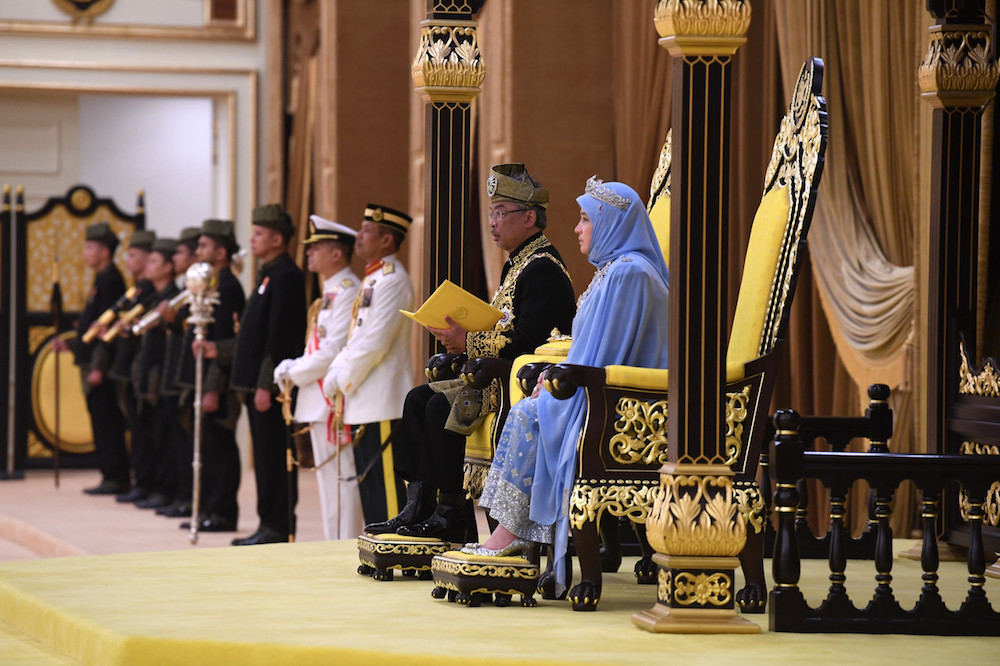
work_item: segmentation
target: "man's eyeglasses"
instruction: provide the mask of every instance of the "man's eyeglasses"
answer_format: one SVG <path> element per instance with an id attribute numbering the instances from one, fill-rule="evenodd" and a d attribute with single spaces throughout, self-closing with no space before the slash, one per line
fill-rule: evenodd
<path id="1" fill-rule="evenodd" d="M 528 211 L 528 208 L 521 208 L 517 209 L 507 210 L 499 209 L 490 211 L 487 218 L 491 221 L 502 222 L 505 216 L 508 215 Z"/>

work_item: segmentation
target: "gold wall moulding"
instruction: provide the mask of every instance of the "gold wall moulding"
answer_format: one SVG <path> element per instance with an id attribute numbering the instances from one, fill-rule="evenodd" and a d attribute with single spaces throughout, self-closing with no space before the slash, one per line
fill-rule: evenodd
<path id="1" fill-rule="evenodd" d="M 980 106 L 993 97 L 1000 73 L 997 63 L 993 56 L 992 39 L 989 29 L 979 28 L 965 30 L 957 29 L 944 29 L 940 26 L 932 26 L 929 46 L 919 69 L 918 81 L 924 97 L 929 99 L 935 106 Z"/>
<path id="2" fill-rule="evenodd" d="M 418 91 L 424 92 L 432 101 L 470 101 L 479 94 L 485 75 L 485 65 L 478 46 L 475 22 L 462 22 L 450 24 L 431 23 L 422 25 L 420 43 L 411 67 L 411 75 Z"/>
<path id="3" fill-rule="evenodd" d="M 687 556 L 737 556 L 746 541 L 746 522 L 738 514 L 738 505 L 733 486 L 732 471 L 724 465 L 683 465 L 668 463 L 661 474 L 660 491 L 647 520 L 647 535 L 650 545 L 659 552 Z"/>
<path id="4" fill-rule="evenodd" d="M 991 397 L 1000 397 L 1000 373 L 997 369 L 994 360 L 987 358 L 979 372 L 974 374 L 969 361 L 964 342 L 960 342 L 959 352 L 960 356 L 959 381 L 959 394 Z"/>
<path id="5" fill-rule="evenodd" d="M 614 424 L 615 434 L 610 440 L 608 445 L 611 456 L 615 461 L 624 465 L 666 463 L 668 455 L 667 424 L 667 401 L 647 402 L 627 397 L 621 397 L 616 406 L 616 412 L 619 417 Z"/>
<path id="6" fill-rule="evenodd" d="M 112 37 L 121 38 L 188 40 L 242 40 L 251 41 L 257 38 L 256 16 L 257 12 L 257 0 L 204 0 L 203 23 L 199 25 L 167 25 L 148 23 L 111 23 L 105 18 L 98 22 L 94 21 L 95 17 L 106 12 L 115 0 L 52 0 L 53 4 L 72 18 L 69 22 L 54 20 L 33 20 L 25 18 L 7 17 L 0 18 L 0 34 L 36 34 L 48 36 Z"/>

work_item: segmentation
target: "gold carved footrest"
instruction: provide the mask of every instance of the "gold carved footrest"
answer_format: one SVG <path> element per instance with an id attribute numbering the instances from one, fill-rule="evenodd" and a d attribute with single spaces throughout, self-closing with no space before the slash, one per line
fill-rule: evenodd
<path id="1" fill-rule="evenodd" d="M 434 556 L 448 551 L 453 547 L 451 543 L 437 539 L 410 537 L 394 534 L 376 534 L 364 533 L 358 537 L 358 548 L 360 563 L 358 571 L 360 575 L 370 575 L 373 579 L 381 581 L 393 580 L 393 569 L 399 569 L 405 577 L 417 575 L 422 579 L 430 579 L 431 562 Z"/>
<path id="2" fill-rule="evenodd" d="M 435 585 L 432 596 L 439 599 L 447 596 L 449 601 L 456 601 L 464 605 L 477 606 L 489 595 L 496 595 L 494 603 L 501 606 L 509 605 L 511 595 L 520 594 L 521 606 L 535 606 L 537 602 L 533 598 L 537 585 L 539 566 L 520 556 L 494 557 L 467 554 L 459 551 L 449 551 L 432 558 L 431 570 Z"/>

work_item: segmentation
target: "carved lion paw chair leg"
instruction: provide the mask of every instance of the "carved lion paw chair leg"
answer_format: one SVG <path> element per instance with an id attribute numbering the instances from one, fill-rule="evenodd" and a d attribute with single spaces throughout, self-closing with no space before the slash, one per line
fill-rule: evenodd
<path id="1" fill-rule="evenodd" d="M 727 462 L 736 473 L 734 488 L 741 515 L 746 519 L 748 538 L 741 560 L 747 584 L 735 597 L 743 612 L 763 612 L 767 596 L 763 570 L 763 531 L 768 509 L 756 479 L 759 454 L 768 431 L 767 411 L 778 366 L 777 351 L 783 337 L 822 170 L 827 138 L 825 100 L 820 96 L 823 62 L 814 57 L 802 67 L 788 110 L 781 123 L 764 180 L 763 195 L 753 221 L 727 355 L 725 404 Z M 620 366 L 594 368 L 561 364 L 549 371 L 552 394 L 566 400 L 581 386 L 588 392 L 588 418 L 579 443 L 577 476 L 570 500 L 569 514 L 582 572 L 582 582 L 570 591 L 575 610 L 594 610 L 601 591 L 601 571 L 595 553 L 595 522 L 607 512 L 644 525 L 655 502 L 662 500 L 658 470 L 667 460 L 667 402 L 668 370 Z"/>
<path id="2" fill-rule="evenodd" d="M 462 368 L 460 376 L 469 385 L 486 391 L 495 381 L 499 386 L 495 407 L 476 431 L 467 437 L 464 473 L 464 486 L 470 501 L 478 499 L 482 493 L 486 479 L 507 414 L 512 404 L 532 392 L 539 374 L 546 368 L 565 359 L 569 344 L 568 337 L 556 335 L 532 354 L 522 355 L 513 362 L 492 358 L 470 359 Z M 524 556 L 485 556 L 450 550 L 434 557 L 430 566 L 435 585 L 431 595 L 438 599 L 445 598 L 473 608 L 491 599 L 496 606 L 509 606 L 513 595 L 519 595 L 522 606 L 535 606 L 534 596 L 539 576 L 538 548 L 533 548 Z M 490 528 L 496 527 L 490 520 Z"/>

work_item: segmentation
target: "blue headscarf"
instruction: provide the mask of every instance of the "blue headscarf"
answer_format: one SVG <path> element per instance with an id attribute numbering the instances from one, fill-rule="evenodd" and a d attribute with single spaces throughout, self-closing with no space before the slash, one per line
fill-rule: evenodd
<path id="1" fill-rule="evenodd" d="M 667 368 L 669 274 L 651 224 L 640 198 L 633 189 L 621 183 L 603 183 L 593 178 L 588 181 L 587 192 L 576 199 L 593 224 L 589 260 L 599 269 L 578 307 L 572 330 L 573 338 L 566 363 L 591 366 L 624 365 L 654 368 Z M 541 524 L 555 524 L 555 565 L 560 591 L 565 588 L 565 569 L 562 564 L 567 544 L 569 495 L 572 490 L 578 444 L 586 411 L 586 393 L 580 389 L 570 400 L 559 401 L 545 391 L 538 396 L 539 444 L 530 502 L 530 519 Z"/>

